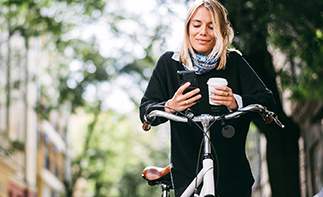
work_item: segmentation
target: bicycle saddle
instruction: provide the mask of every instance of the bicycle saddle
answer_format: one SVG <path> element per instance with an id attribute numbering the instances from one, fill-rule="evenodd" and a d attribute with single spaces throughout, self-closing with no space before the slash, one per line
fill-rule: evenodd
<path id="1" fill-rule="evenodd" d="M 152 186 L 159 184 L 164 184 L 168 186 L 171 186 L 170 168 L 170 165 L 168 165 L 168 166 L 164 168 L 151 166 L 147 167 L 143 170 L 142 177 L 146 180 L 147 180 L 149 185 Z"/>

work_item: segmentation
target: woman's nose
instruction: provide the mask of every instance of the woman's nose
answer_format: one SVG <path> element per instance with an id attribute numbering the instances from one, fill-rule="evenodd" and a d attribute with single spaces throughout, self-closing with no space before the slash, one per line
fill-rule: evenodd
<path id="1" fill-rule="evenodd" d="M 206 32 L 206 27 L 202 26 L 201 25 L 200 33 L 199 31 L 200 35 L 206 35 L 207 31 Z"/>

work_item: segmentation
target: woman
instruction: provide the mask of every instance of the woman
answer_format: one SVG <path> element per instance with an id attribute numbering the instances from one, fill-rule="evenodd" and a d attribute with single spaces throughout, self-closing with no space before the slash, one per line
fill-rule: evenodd
<path id="1" fill-rule="evenodd" d="M 149 107 L 155 104 L 160 104 L 165 106 L 164 110 L 169 113 L 175 113 L 175 110 L 183 111 L 189 108 L 197 115 L 202 114 L 215 114 L 214 105 L 209 105 L 208 87 L 206 83 L 209 78 L 216 77 L 222 77 L 228 81 L 228 86 L 213 88 L 211 98 L 213 102 L 221 105 L 220 114 L 252 104 L 261 104 L 272 110 L 275 106 L 272 93 L 265 86 L 253 70 L 238 52 L 227 49 L 233 38 L 233 31 L 227 19 L 226 9 L 216 0 L 198 0 L 189 10 L 185 25 L 184 39 L 180 52 L 165 52 L 158 61 L 141 102 L 140 109 L 140 117 L 143 122 L 143 115 Z M 217 194 L 222 197 L 242 197 L 251 196 L 251 190 L 254 180 L 245 152 L 245 142 L 252 116 L 243 116 L 243 117 L 225 122 L 235 128 L 235 134 L 230 140 L 221 134 L 221 123 L 216 123 L 211 128 L 211 140 L 216 150 L 219 165 L 215 164 L 214 176 L 218 178 L 216 190 Z M 196 170 L 199 147 L 202 139 L 202 132 L 195 126 L 171 121 L 171 171 L 176 197 L 181 194 L 196 175 Z M 199 87 L 183 95 L 184 90 L 189 87 L 189 83 L 180 86 L 177 76 L 177 70 L 195 70 Z M 152 124 L 157 125 L 168 121 L 162 118 L 157 118 Z"/>

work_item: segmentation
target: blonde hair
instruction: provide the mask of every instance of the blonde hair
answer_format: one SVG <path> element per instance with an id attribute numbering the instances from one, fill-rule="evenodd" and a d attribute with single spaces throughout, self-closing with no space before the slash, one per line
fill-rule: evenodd
<path id="1" fill-rule="evenodd" d="M 218 59 L 218 64 L 217 70 L 224 69 L 226 64 L 227 53 L 230 51 L 226 47 L 233 41 L 234 33 L 230 23 L 227 18 L 227 11 L 221 3 L 216 0 L 197 0 L 191 7 L 188 12 L 187 18 L 186 18 L 184 34 L 184 39 L 181 47 L 179 53 L 179 61 L 183 63 L 190 70 L 194 70 L 191 62 L 190 51 L 194 51 L 191 44 L 189 40 L 189 25 L 192 17 L 195 12 L 198 8 L 203 6 L 209 10 L 212 17 L 212 22 L 214 27 L 214 31 L 216 43 L 211 52 L 208 56 L 215 56 L 216 54 L 216 59 Z M 194 57 L 196 55 L 193 53 Z"/>

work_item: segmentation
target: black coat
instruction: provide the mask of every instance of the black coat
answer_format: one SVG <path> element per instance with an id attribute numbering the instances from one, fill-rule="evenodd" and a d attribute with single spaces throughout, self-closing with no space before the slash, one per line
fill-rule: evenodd
<path id="1" fill-rule="evenodd" d="M 222 127 L 219 122 L 214 124 L 211 129 L 211 140 L 216 150 L 216 155 L 219 162 L 219 167 L 215 161 L 215 177 L 219 177 L 216 191 L 222 196 L 237 196 L 246 193 L 251 187 L 254 181 L 251 171 L 250 166 L 245 153 L 245 146 L 246 138 L 251 120 L 258 115 L 253 114 L 251 115 L 245 115 L 240 118 L 229 120 L 226 123 L 235 127 L 235 135 L 231 138 L 225 138 L 221 132 Z M 262 104 L 272 111 L 275 107 L 275 104 L 272 93 L 266 87 L 242 56 L 235 52 L 228 53 L 226 68 L 222 70 L 212 70 L 205 74 L 197 75 L 198 83 L 202 97 L 199 103 L 191 107 L 195 115 L 204 114 L 212 114 L 211 106 L 208 102 L 208 87 L 206 83 L 209 78 L 214 77 L 219 77 L 226 78 L 228 82 L 228 86 L 232 89 L 233 93 L 241 96 L 243 101 L 243 107 L 252 104 Z M 198 154 L 202 138 L 202 132 L 195 126 L 171 121 L 171 156 L 172 172 L 175 188 L 189 184 L 196 174 L 196 169 Z M 167 52 L 160 57 L 154 70 L 145 93 L 141 101 L 140 110 L 140 117 L 143 122 L 143 116 L 149 106 L 153 104 L 164 104 L 167 100 L 171 99 L 179 87 L 177 75 L 177 70 L 185 70 L 182 64 L 172 58 L 174 52 Z M 157 125 L 168 121 L 162 118 L 157 118 L 152 125 Z M 228 113 L 227 107 L 221 106 L 221 113 Z"/>

